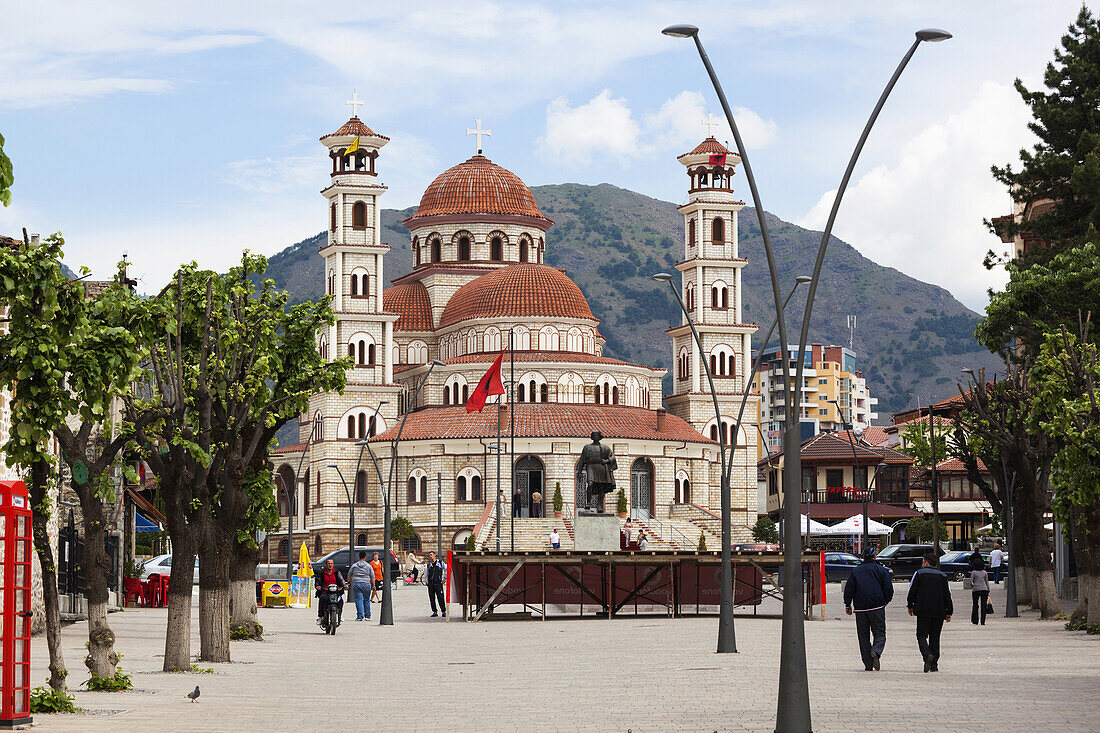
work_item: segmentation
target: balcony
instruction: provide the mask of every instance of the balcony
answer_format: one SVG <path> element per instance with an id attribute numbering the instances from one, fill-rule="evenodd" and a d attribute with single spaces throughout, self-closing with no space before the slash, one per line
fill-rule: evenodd
<path id="1" fill-rule="evenodd" d="M 862 490 L 856 487 L 844 486 L 837 486 L 820 489 L 802 489 L 802 502 L 808 504 L 854 503 L 863 501 L 865 495 L 868 502 L 876 502 L 890 504 L 908 504 L 909 500 L 908 490 L 885 490 L 874 488 L 867 490 Z"/>

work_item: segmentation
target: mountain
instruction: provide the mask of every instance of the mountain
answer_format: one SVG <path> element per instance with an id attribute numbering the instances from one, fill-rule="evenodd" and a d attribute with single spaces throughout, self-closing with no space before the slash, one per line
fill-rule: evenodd
<path id="1" fill-rule="evenodd" d="M 531 188 L 542 211 L 556 222 L 547 237 L 546 264 L 565 269 L 585 294 L 607 340 L 605 354 L 638 363 L 671 368 L 670 346 L 663 329 L 679 321 L 679 308 L 667 287 L 650 279 L 657 272 L 675 273 L 673 265 L 683 257 L 683 220 L 673 204 L 609 185 L 559 184 Z M 873 396 L 878 397 L 879 422 L 888 422 L 890 413 L 918 401 L 922 404 L 954 394 L 962 367 L 996 369 L 996 358 L 976 343 L 972 333 L 981 316 L 965 307 L 945 289 L 915 279 L 863 257 L 854 247 L 834 237 L 830 243 L 818 289 L 810 332 L 810 343 L 845 344 L 849 341 L 848 314 L 858 316 L 852 344 Z M 755 211 L 747 206 L 739 215 L 739 254 L 750 261 L 743 271 L 744 319 L 766 328 L 774 316 L 770 281 Z M 270 258 L 268 275 L 296 301 L 319 297 L 324 282 L 322 262 L 316 250 L 324 242 L 325 232 L 291 246 Z M 797 275 L 810 274 L 821 234 L 767 215 L 782 289 L 785 294 Z M 386 259 L 386 279 L 410 272 L 413 263 L 408 234 L 401 223 L 414 209 L 382 211 L 383 240 L 393 248 Z M 788 338 L 796 343 L 807 290 L 804 286 L 787 307 Z"/>

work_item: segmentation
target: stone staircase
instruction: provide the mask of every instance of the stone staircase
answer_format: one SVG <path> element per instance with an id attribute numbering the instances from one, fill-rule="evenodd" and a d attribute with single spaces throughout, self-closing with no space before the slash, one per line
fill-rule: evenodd
<path id="1" fill-rule="evenodd" d="M 560 519 L 553 516 L 537 518 L 515 518 L 515 551 L 545 551 L 550 549 L 549 536 L 552 529 L 557 528 L 562 549 L 574 549 L 574 529 L 572 519 L 564 514 Z M 475 543 L 479 549 L 494 550 L 496 546 L 496 512 L 491 508 L 485 520 L 476 536 Z M 512 527 L 511 503 L 501 503 L 501 520 L 500 543 L 502 551 L 510 551 L 512 546 L 510 531 Z"/>
<path id="2" fill-rule="evenodd" d="M 700 532 L 704 535 L 709 550 L 717 549 L 721 546 L 719 538 L 698 525 L 685 519 L 667 518 L 658 522 L 634 519 L 631 524 L 636 528 L 634 533 L 636 537 L 638 527 L 644 528 L 647 536 L 650 540 L 650 549 L 669 549 L 693 551 L 697 549 Z"/>

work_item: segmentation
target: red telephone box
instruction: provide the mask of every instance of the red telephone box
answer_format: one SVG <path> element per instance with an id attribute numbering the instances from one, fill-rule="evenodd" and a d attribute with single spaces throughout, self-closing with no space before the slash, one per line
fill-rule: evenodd
<path id="1" fill-rule="evenodd" d="M 2 700 L 0 704 L 0 728 L 12 728 L 30 723 L 30 650 L 32 530 L 31 510 L 26 485 L 21 481 L 0 481 L 0 585 L 0 663 L 2 678 Z"/>

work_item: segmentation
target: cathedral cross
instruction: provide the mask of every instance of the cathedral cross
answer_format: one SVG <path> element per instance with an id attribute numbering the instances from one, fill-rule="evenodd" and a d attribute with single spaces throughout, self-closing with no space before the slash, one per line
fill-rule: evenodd
<path id="1" fill-rule="evenodd" d="M 488 129 L 482 129 L 480 117 L 475 119 L 476 126 L 474 129 L 468 128 L 466 130 L 466 135 L 476 135 L 476 147 L 478 156 L 482 154 L 482 136 L 491 136 L 492 131 Z"/>
<path id="2" fill-rule="evenodd" d="M 702 125 L 708 128 L 708 136 L 713 137 L 714 135 L 713 128 L 721 126 L 720 120 L 710 113 L 708 113 L 707 117 L 702 120 Z"/>
<path id="3" fill-rule="evenodd" d="M 345 104 L 352 106 L 353 112 L 353 117 L 358 117 L 358 106 L 365 106 L 365 102 L 359 101 L 357 94 L 357 90 L 353 90 L 353 96 L 351 100 L 346 100 Z"/>

